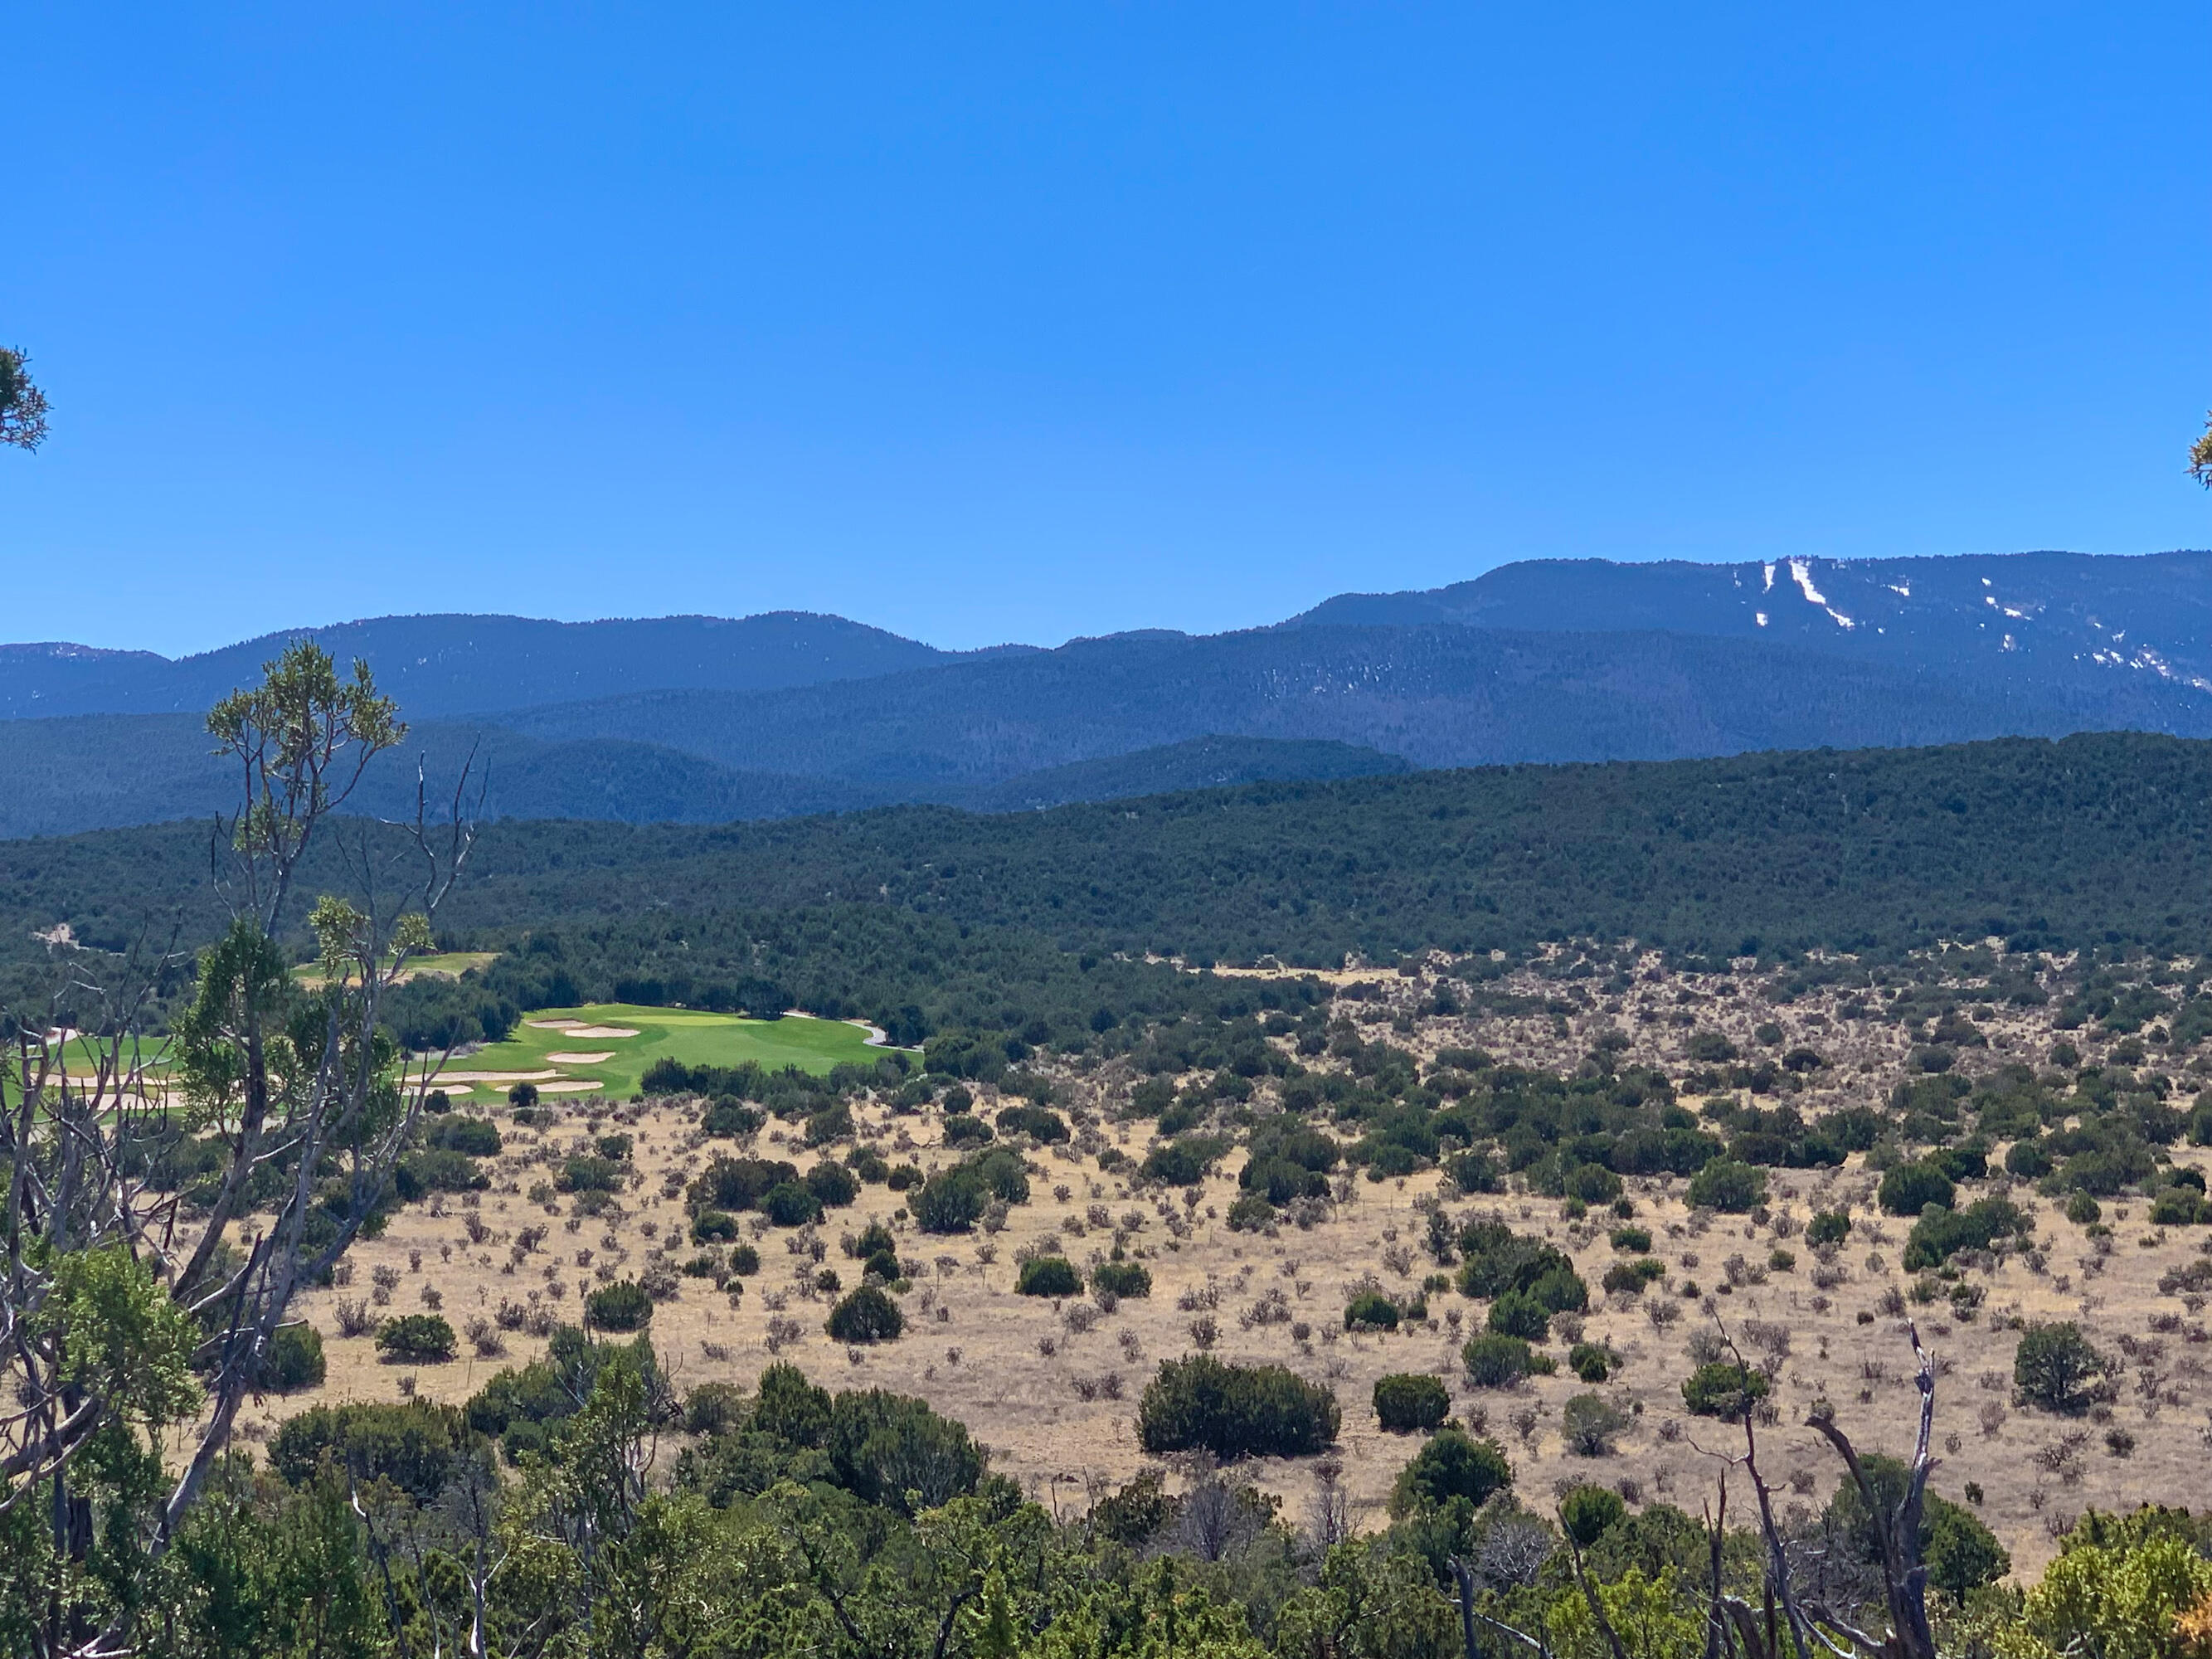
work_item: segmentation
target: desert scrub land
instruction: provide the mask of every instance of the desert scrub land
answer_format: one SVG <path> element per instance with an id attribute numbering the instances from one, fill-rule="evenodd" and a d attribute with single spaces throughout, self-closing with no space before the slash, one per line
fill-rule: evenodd
<path id="1" fill-rule="evenodd" d="M 1003 1472 L 1060 1510 L 1078 1510 L 1151 1469 L 1184 1480 L 1198 1466 L 1139 1445 L 1139 1400 L 1163 1362 L 1196 1354 L 1285 1366 L 1335 1395 L 1342 1428 L 1323 1455 L 1251 1460 L 1238 1470 L 1299 1516 L 1326 1500 L 1375 1525 L 1420 1437 L 1377 1422 L 1375 1385 L 1389 1376 L 1434 1376 L 1455 1420 L 1502 1446 L 1528 1503 L 1586 1481 L 1696 1510 L 1741 1431 L 1689 1408 L 1683 1384 L 1740 1353 L 1765 1389 L 1755 1407 L 1766 1475 L 1808 1518 L 1834 1487 L 1836 1462 L 1802 1420 L 1825 1400 L 1863 1449 L 1909 1455 L 1916 1412 L 1909 1320 L 1936 1359 L 1938 1492 L 1972 1509 L 2031 1577 L 2083 1510 L 2193 1501 L 2212 1429 L 2204 1181 L 2212 1125 L 2199 964 L 2008 955 L 1991 944 L 1874 968 L 1845 958 L 1689 975 L 1634 950 L 1568 946 L 1526 963 L 1437 959 L 1332 975 L 1328 1002 L 1149 1028 L 1108 1054 L 1024 1054 L 970 1033 L 932 1042 L 927 1072 L 897 1056 L 778 1091 L 756 1073 L 699 1074 L 687 1093 L 454 1110 L 429 1122 L 452 1158 L 301 1309 L 325 1345 L 320 1386 L 267 1397 L 246 1422 L 249 1439 L 312 1403 L 416 1395 L 460 1404 L 592 1306 L 602 1330 L 645 1330 L 678 1389 L 752 1380 L 781 1358 L 827 1386 L 911 1393 L 968 1425 Z M 2037 1405 L 2014 1380 L 2024 1333 L 2069 1325 L 2088 1346 L 2064 1411 Z M 421 1313 L 448 1322 L 453 1358 L 380 1356 L 382 1322 Z M 1567 1272 L 1526 1295 L 1498 1274 L 1547 1250 Z M 855 1291 L 880 1285 L 898 1329 Z"/>

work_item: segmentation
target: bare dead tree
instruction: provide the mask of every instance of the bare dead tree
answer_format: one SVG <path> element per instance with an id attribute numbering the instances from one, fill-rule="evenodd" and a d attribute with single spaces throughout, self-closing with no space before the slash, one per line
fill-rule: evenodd
<path id="1" fill-rule="evenodd" d="M 1866 1505 L 1878 1541 L 1880 1570 L 1889 1630 L 1877 1636 L 1855 1623 L 1856 1606 L 1838 1605 L 1825 1586 L 1804 1585 L 1775 1514 L 1772 1492 L 1759 1468 L 1756 1414 L 1747 1398 L 1741 1413 L 1745 1448 L 1740 1455 L 1714 1454 L 1749 1479 L 1765 1558 L 1762 1608 L 1724 1591 L 1719 1575 L 1720 1520 L 1712 1522 L 1714 1575 L 1710 1591 L 1709 1626 L 1724 1656 L 1740 1644 L 1747 1659 L 1784 1659 L 1784 1636 L 1795 1659 L 1813 1659 L 1815 1652 L 1844 1659 L 1936 1659 L 1936 1647 L 1925 1607 L 1927 1571 L 1919 1559 L 1918 1539 L 1927 1480 L 1931 1471 L 1936 1370 L 1914 1326 L 1908 1324 L 1920 1401 L 1916 1449 L 1903 1496 L 1887 1507 L 1827 1402 L 1817 1402 L 1805 1420 L 1838 1454 Z M 1739 1368 L 1744 1358 L 1723 1329 L 1722 1336 Z M 1719 1513 L 1724 1516 L 1727 1491 L 1723 1475 Z"/>
<path id="2" fill-rule="evenodd" d="M 1495 1618 L 1477 1604 L 1480 1591 L 1533 1586 L 1555 1549 L 1556 1540 L 1551 1530 L 1533 1516 L 1519 1511 L 1495 1516 L 1482 1526 L 1472 1556 L 1455 1553 L 1446 1561 L 1454 1580 L 1455 1599 L 1461 1622 L 1465 1659 L 1485 1659 L 1486 1651 L 1477 1634 L 1478 1625 L 1547 1659 L 1552 1652 L 1548 1629 L 1540 1616 L 1534 1631 L 1528 1632 Z"/>
<path id="3" fill-rule="evenodd" d="M 1342 1484 L 1342 1463 L 1334 1457 L 1324 1459 L 1316 1466 L 1314 1490 L 1309 1500 L 1306 1532 L 1317 1553 L 1322 1553 L 1352 1536 L 1348 1494 Z"/>
<path id="4" fill-rule="evenodd" d="M 105 1428 L 183 1432 L 172 1489 L 144 1519 L 144 1561 L 159 1562 L 226 1446 L 240 1406 L 260 1386 L 275 1339 L 302 1286 L 324 1279 L 385 1198 L 439 1062 L 410 1062 L 378 1026 L 386 996 L 432 944 L 434 918 L 466 863 L 473 842 L 464 778 L 440 811 L 418 772 L 414 820 L 362 834 L 342 859 L 362 902 L 324 895 L 306 919 L 320 951 L 314 982 L 297 984 L 281 942 L 305 859 L 375 758 L 406 732 L 362 663 L 347 681 L 313 642 L 297 642 L 267 666 L 264 683 L 218 703 L 208 725 L 244 781 L 240 811 L 218 823 L 210 853 L 233 917 L 226 933 L 202 954 L 192 1000 L 165 1045 L 143 1041 L 155 986 L 181 967 L 173 948 L 114 963 L 107 987 L 72 977 L 38 1019 L 14 1018 L 15 1076 L 0 1086 L 0 1154 L 9 1161 L 5 1238 L 0 1238 L 0 1369 L 14 1405 L 0 1413 L 0 1515 L 44 1495 L 52 1503 L 55 1561 L 83 1558 L 93 1517 L 71 1490 L 70 1466 Z M 191 1201 L 159 1172 L 161 1152 L 186 1139 L 221 1149 L 221 1163 Z M 96 1632 L 70 1629 L 57 1611 L 42 1650 L 88 1656 L 132 1651 L 126 1617 Z"/>
<path id="5" fill-rule="evenodd" d="M 1809 1583 L 1776 1515 L 1773 1492 L 1760 1469 L 1757 1413 L 1747 1390 L 1730 1415 L 1742 1427 L 1742 1450 L 1708 1450 L 1723 1465 L 1714 1499 L 1705 1508 L 1710 1565 L 1705 1659 L 1936 1659 L 1936 1647 L 1925 1606 L 1927 1572 L 1919 1558 L 1918 1539 L 1927 1480 L 1931 1471 L 1936 1367 L 1910 1325 L 1920 1400 L 1917 1446 L 1904 1493 L 1893 1504 L 1886 1504 L 1858 1454 L 1825 1402 L 1814 1406 L 1805 1422 L 1834 1449 L 1866 1505 L 1878 1538 L 1880 1576 L 1888 1629 L 1879 1635 L 1861 1626 L 1856 1597 L 1839 1601 L 1826 1581 Z M 1547 1629 L 1522 1630 L 1493 1616 L 1478 1604 L 1484 1581 L 1476 1563 L 1456 1554 L 1449 1559 L 1467 1659 L 1487 1659 L 1477 1627 L 1540 1659 L 1550 1659 L 1552 1645 Z M 1729 1589 L 1723 1571 L 1731 1474 L 1740 1471 L 1750 1484 L 1763 1560 L 1758 1605 Z M 1589 1607 L 1597 1634 L 1614 1659 L 1626 1659 L 1626 1651 L 1572 1535 L 1564 1527 L 1571 1577 Z M 1719 1340 L 1747 1376 L 1751 1369 L 1724 1328 Z"/>

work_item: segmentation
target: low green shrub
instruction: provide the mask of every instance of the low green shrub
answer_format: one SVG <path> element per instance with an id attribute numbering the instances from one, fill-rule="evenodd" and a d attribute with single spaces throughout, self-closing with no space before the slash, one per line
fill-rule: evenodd
<path id="1" fill-rule="evenodd" d="M 1355 1297 L 1346 1307 L 1344 1316 L 1344 1326 L 1346 1330 L 1395 1331 L 1399 1325 L 1401 1316 L 1398 1307 L 1389 1297 L 1376 1291 L 1369 1291 Z"/>
<path id="2" fill-rule="evenodd" d="M 429 1314 L 408 1314 L 388 1319 L 379 1328 L 374 1340 L 377 1350 L 388 1361 L 398 1363 L 443 1363 L 454 1358 L 458 1340 L 452 1325 L 441 1316 Z"/>
<path id="3" fill-rule="evenodd" d="M 1140 1299 L 1149 1297 L 1152 1288 L 1152 1278 L 1147 1268 L 1139 1262 L 1110 1261 L 1098 1264 L 1092 1271 L 1091 1281 L 1094 1292 L 1104 1292 L 1119 1297 Z"/>
<path id="4" fill-rule="evenodd" d="M 1609 1380 L 1618 1364 L 1618 1360 L 1610 1349 L 1601 1344 L 1583 1342 L 1576 1344 L 1571 1348 L 1568 1358 L 1569 1366 L 1579 1380 L 1590 1383 L 1601 1383 Z"/>
<path id="5" fill-rule="evenodd" d="M 1440 1380 L 1428 1374 L 1395 1374 L 1380 1378 L 1374 1387 L 1373 1404 L 1380 1426 L 1387 1431 L 1396 1433 L 1433 1431 L 1442 1424 L 1449 1410 L 1449 1394 Z"/>
<path id="6" fill-rule="evenodd" d="M 1341 1413 L 1332 1392 L 1281 1367 L 1235 1365 L 1203 1354 L 1185 1360 L 1164 1362 L 1140 1400 L 1138 1422 L 1139 1443 L 1150 1454 L 1203 1449 L 1224 1462 L 1251 1455 L 1292 1456 L 1315 1454 L 1337 1440 Z"/>
<path id="7" fill-rule="evenodd" d="M 1837 1212 L 1819 1212 L 1807 1223 L 1806 1234 L 1808 1243 L 1816 1247 L 1827 1244 L 1840 1244 L 1849 1237 L 1852 1224 L 1848 1215 Z"/>
<path id="8" fill-rule="evenodd" d="M 1493 1300 L 1486 1318 L 1486 1328 L 1491 1333 L 1534 1343 L 1545 1340 L 1549 1335 L 1550 1310 L 1531 1292 L 1509 1290 Z"/>
<path id="9" fill-rule="evenodd" d="M 865 1284 L 844 1296 L 833 1309 L 826 1322 L 827 1332 L 835 1340 L 853 1345 L 866 1345 L 895 1340 L 903 1332 L 903 1315 L 895 1300 L 878 1285 Z"/>
<path id="10" fill-rule="evenodd" d="M 1019 1269 L 1016 1290 L 1021 1295 L 1063 1298 L 1081 1293 L 1082 1279 L 1076 1268 L 1066 1259 L 1056 1256 L 1039 1256 L 1024 1262 Z"/>
<path id="11" fill-rule="evenodd" d="M 1526 1380 L 1533 1370 L 1533 1351 L 1528 1342 L 1516 1337 L 1495 1334 L 1476 1336 L 1462 1347 L 1462 1363 L 1470 1382 L 1480 1389 L 1510 1389 Z"/>
<path id="12" fill-rule="evenodd" d="M 629 1332 L 640 1329 L 651 1320 L 653 1305 L 649 1293 L 636 1282 L 618 1279 L 592 1290 L 584 1300 L 587 1326 L 609 1332 Z"/>
<path id="13" fill-rule="evenodd" d="M 1767 1182 L 1765 1171 L 1756 1166 L 1724 1158 L 1708 1162 L 1691 1180 L 1686 1194 L 1690 1206 L 1732 1213 L 1746 1213 L 1765 1200 Z"/>
<path id="14" fill-rule="evenodd" d="M 259 1386 L 271 1392 L 286 1393 L 321 1385 L 327 1373 L 321 1335 L 313 1326 L 302 1324 L 280 1326 L 273 1336 L 261 1365 Z"/>

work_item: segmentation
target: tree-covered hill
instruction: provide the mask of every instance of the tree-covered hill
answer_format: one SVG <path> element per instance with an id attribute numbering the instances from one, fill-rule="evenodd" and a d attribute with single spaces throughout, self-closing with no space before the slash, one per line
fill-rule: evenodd
<path id="1" fill-rule="evenodd" d="M 1991 932 L 2057 947 L 2111 940 L 2192 951 L 2212 937 L 2212 744 L 2126 733 L 1902 750 L 1818 751 L 1652 764 L 1504 768 L 1319 782 L 1269 783 L 995 817 L 929 806 L 712 828 L 538 822 L 489 825 L 442 925 L 493 942 L 518 930 L 613 919 L 878 906 L 976 928 L 1018 929 L 1073 951 L 1314 965 L 1430 948 L 1514 950 L 1568 935 L 1638 939 L 1688 955 L 1838 948 L 1887 952 Z M 204 829 L 178 825 L 0 845 L 0 948 L 19 962 L 43 950 L 31 935 L 66 921 L 81 939 L 113 946 L 171 914 L 196 938 L 214 924 Z M 308 878 L 336 884 L 334 861 Z"/>

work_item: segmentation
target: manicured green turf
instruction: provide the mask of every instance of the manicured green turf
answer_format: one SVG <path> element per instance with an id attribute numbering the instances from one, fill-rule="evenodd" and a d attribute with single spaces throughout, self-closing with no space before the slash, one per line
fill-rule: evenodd
<path id="1" fill-rule="evenodd" d="M 793 1065 L 819 1075 L 841 1061 L 872 1062 L 883 1052 L 867 1046 L 867 1034 L 855 1025 L 793 1015 L 769 1022 L 687 1010 L 616 1004 L 532 1012 L 526 1022 L 574 1018 L 592 1025 L 636 1030 L 633 1037 L 584 1037 L 527 1023 L 518 1026 L 510 1040 L 454 1060 L 447 1069 L 457 1073 L 556 1071 L 562 1080 L 592 1081 L 608 1094 L 624 1097 L 635 1091 L 652 1062 L 666 1055 L 690 1065 L 736 1066 L 750 1060 L 772 1071 Z M 478 1082 L 464 1099 L 484 1103 L 504 1097 L 507 1084 Z M 554 1062 L 551 1054 L 611 1052 L 611 1059 L 590 1064 Z"/>
<path id="2" fill-rule="evenodd" d="M 71 1079 L 88 1083 L 98 1077 L 100 1065 L 109 1056 L 106 1043 L 78 1036 L 54 1046 L 52 1060 L 56 1070 L 65 1073 Z M 125 1043 L 121 1062 L 127 1067 L 136 1060 L 149 1079 L 165 1077 L 168 1069 L 168 1046 L 163 1038 L 143 1038 L 135 1044 Z"/>

